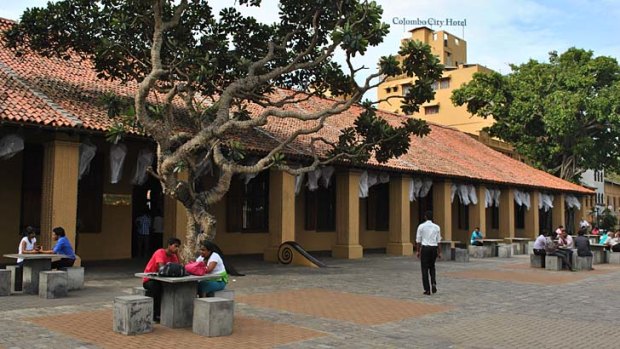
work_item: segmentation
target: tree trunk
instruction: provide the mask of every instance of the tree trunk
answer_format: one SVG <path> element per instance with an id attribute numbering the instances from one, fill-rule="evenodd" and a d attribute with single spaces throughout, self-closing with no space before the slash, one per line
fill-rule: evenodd
<path id="1" fill-rule="evenodd" d="M 184 264 L 191 260 L 195 259 L 200 247 L 201 242 L 205 240 L 214 240 L 216 233 L 216 222 L 215 217 L 198 204 L 194 204 L 191 208 L 186 208 L 186 213 L 188 218 L 187 225 L 186 239 L 184 244 L 182 245 L 179 257 Z"/>

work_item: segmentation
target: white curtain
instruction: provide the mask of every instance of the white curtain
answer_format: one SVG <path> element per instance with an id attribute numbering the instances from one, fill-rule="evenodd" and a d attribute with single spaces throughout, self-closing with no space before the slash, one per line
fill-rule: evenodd
<path id="1" fill-rule="evenodd" d="M 359 197 L 364 198 L 368 197 L 368 192 L 369 188 L 378 183 L 389 183 L 389 174 L 385 173 L 378 173 L 365 171 L 360 175 L 359 192 Z"/>
<path id="2" fill-rule="evenodd" d="M 10 134 L 5 136 L 0 139 L 0 158 L 5 160 L 10 158 L 24 149 L 24 145 L 23 138 L 18 135 L 14 134 Z"/>
<path id="3" fill-rule="evenodd" d="M 302 174 L 296 175 L 295 180 L 295 195 L 297 195 L 301 192 L 301 188 L 302 188 L 305 175 L 305 173 L 300 173 Z"/>
<path id="4" fill-rule="evenodd" d="M 486 188 L 485 193 L 485 207 L 487 208 L 492 206 L 499 207 L 501 192 L 501 190 L 497 189 L 492 189 Z"/>
<path id="5" fill-rule="evenodd" d="M 545 213 L 549 211 L 549 209 L 553 208 L 553 202 L 554 196 L 549 194 L 539 193 L 539 209 L 544 209 Z"/>
<path id="6" fill-rule="evenodd" d="M 141 185 L 145 183 L 147 178 L 147 174 L 146 170 L 152 164 L 154 157 L 153 152 L 149 149 L 144 148 L 140 150 L 137 158 L 136 167 L 132 183 L 136 185 Z"/>
<path id="7" fill-rule="evenodd" d="M 513 192 L 514 194 L 514 199 L 516 203 L 520 206 L 525 206 L 528 211 L 530 208 L 531 203 L 530 199 L 530 195 L 528 192 L 524 192 L 516 189 L 515 188 Z"/>
<path id="8" fill-rule="evenodd" d="M 90 164 L 93 158 L 95 157 L 97 148 L 96 146 L 89 143 L 81 143 L 79 149 L 79 175 L 78 179 L 82 179 L 85 174 L 87 174 L 90 168 Z"/>
<path id="9" fill-rule="evenodd" d="M 359 190 L 359 197 L 362 198 L 366 198 L 368 195 L 368 188 L 369 190 L 368 181 L 368 175 L 367 171 L 363 171 L 360 177 Z"/>
<path id="10" fill-rule="evenodd" d="M 469 201 L 473 204 L 476 205 L 478 204 L 478 200 L 475 186 L 470 184 L 470 185 L 467 186 L 468 188 Z"/>
<path id="11" fill-rule="evenodd" d="M 122 177 L 122 173 L 127 152 L 127 148 L 125 144 L 120 143 L 118 144 L 112 144 L 110 147 L 110 168 L 111 172 L 110 181 L 113 185 L 120 181 Z"/>
<path id="12" fill-rule="evenodd" d="M 413 177 L 411 181 L 409 193 L 409 201 L 416 201 L 417 198 L 422 198 L 427 196 L 432 186 L 432 180 L 427 178 L 419 178 Z"/>
<path id="13" fill-rule="evenodd" d="M 454 200 L 454 198 L 456 191 L 457 193 L 458 188 L 456 184 L 452 184 L 451 187 L 451 204 Z"/>
<path id="14" fill-rule="evenodd" d="M 241 174 L 241 178 L 243 179 L 245 185 L 247 185 L 251 180 L 257 176 L 258 176 L 259 173 L 244 173 L 246 174 Z"/>
<path id="15" fill-rule="evenodd" d="M 573 195 L 569 195 L 571 194 L 565 196 L 565 201 L 568 208 L 571 208 L 576 207 L 578 210 L 581 209 L 581 204 L 579 199 Z"/>
<path id="16" fill-rule="evenodd" d="M 331 166 L 326 166 L 328 167 L 323 167 L 321 170 L 321 183 L 323 184 L 324 188 L 328 188 L 330 184 L 332 176 L 335 170 L 335 168 Z"/>
<path id="17" fill-rule="evenodd" d="M 475 190 L 475 186 L 468 184 L 452 184 L 451 189 L 451 202 L 453 202 L 455 194 L 458 195 L 460 203 L 467 206 L 471 204 L 477 205 L 478 201 L 477 195 Z"/>
<path id="18" fill-rule="evenodd" d="M 316 168 L 315 170 L 308 172 L 308 177 L 307 186 L 310 191 L 314 191 L 319 188 L 318 187 L 318 180 L 320 179 L 321 175 L 322 172 L 320 168 Z"/>

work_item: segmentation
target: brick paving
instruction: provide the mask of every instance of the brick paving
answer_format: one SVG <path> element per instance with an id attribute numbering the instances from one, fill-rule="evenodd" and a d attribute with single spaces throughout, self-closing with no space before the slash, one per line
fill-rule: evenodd
<path id="1" fill-rule="evenodd" d="M 248 275 L 234 278 L 230 285 L 236 292 L 235 328 L 232 337 L 207 338 L 194 335 L 190 329 L 168 329 L 157 324 L 153 333 L 130 337 L 114 334 L 111 329 L 112 300 L 115 296 L 128 294 L 141 280 L 130 276 L 141 266 L 134 263 L 87 267 L 85 289 L 71 292 L 67 299 L 45 300 L 35 296 L 21 295 L 0 298 L 0 349 L 31 349 L 167 348 L 171 346 L 229 348 L 476 348 L 615 347 L 615 338 L 606 331 L 618 320 L 617 308 L 613 307 L 620 284 L 620 265 L 595 265 L 595 272 L 554 272 L 529 268 L 527 255 L 505 259 L 472 259 L 470 263 L 438 262 L 438 294 L 431 296 L 422 296 L 419 263 L 415 258 L 369 254 L 363 260 L 351 261 L 324 259 L 333 268 L 321 269 L 277 265 L 242 259 L 236 266 Z"/>

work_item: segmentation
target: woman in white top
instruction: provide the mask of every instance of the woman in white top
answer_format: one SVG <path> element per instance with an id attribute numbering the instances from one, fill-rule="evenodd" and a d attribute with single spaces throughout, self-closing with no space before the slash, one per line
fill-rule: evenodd
<path id="1" fill-rule="evenodd" d="M 28 254 L 37 253 L 39 248 L 36 245 L 36 241 L 35 232 L 32 227 L 28 226 L 24 232 L 24 236 L 21 240 L 18 246 L 18 254 Z M 24 260 L 18 257 L 17 262 L 18 265 L 22 266 Z"/>
<path id="2" fill-rule="evenodd" d="M 200 252 L 200 256 L 195 260 L 205 262 L 206 268 L 206 274 L 220 275 L 221 279 L 207 280 L 199 281 L 198 292 L 200 298 L 211 296 L 215 292 L 224 289 L 228 281 L 228 275 L 222 258 L 217 251 L 220 251 L 219 247 L 210 241 L 205 241 L 201 243 Z"/>

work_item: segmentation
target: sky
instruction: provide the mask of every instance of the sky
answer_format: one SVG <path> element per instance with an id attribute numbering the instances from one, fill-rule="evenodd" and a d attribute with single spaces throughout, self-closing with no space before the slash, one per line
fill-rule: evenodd
<path id="1" fill-rule="evenodd" d="M 379 46 L 370 49 L 356 63 L 374 68 L 381 56 L 396 53 L 402 38 L 410 36 L 408 32 L 416 26 L 410 25 L 392 24 L 402 19 L 427 21 L 429 19 L 446 22 L 447 18 L 460 21 L 466 20 L 466 26 L 431 26 L 436 30 L 445 30 L 467 41 L 468 49 L 468 64 L 480 64 L 505 74 L 510 72 L 509 64 L 523 63 L 530 59 L 546 61 L 551 50 L 562 52 L 571 47 L 593 50 L 596 56 L 602 55 L 620 58 L 620 0 L 470 0 L 418 0 L 400 1 L 376 0 L 384 9 L 383 21 L 391 25 L 389 34 Z M 47 0 L 0 0 L 0 17 L 18 20 L 25 7 L 44 6 Z M 277 20 L 277 0 L 264 0 L 260 9 L 253 8 L 244 12 L 253 14 L 259 21 L 270 23 Z M 234 3 L 234 0 L 214 0 L 212 5 L 216 10 Z"/>

